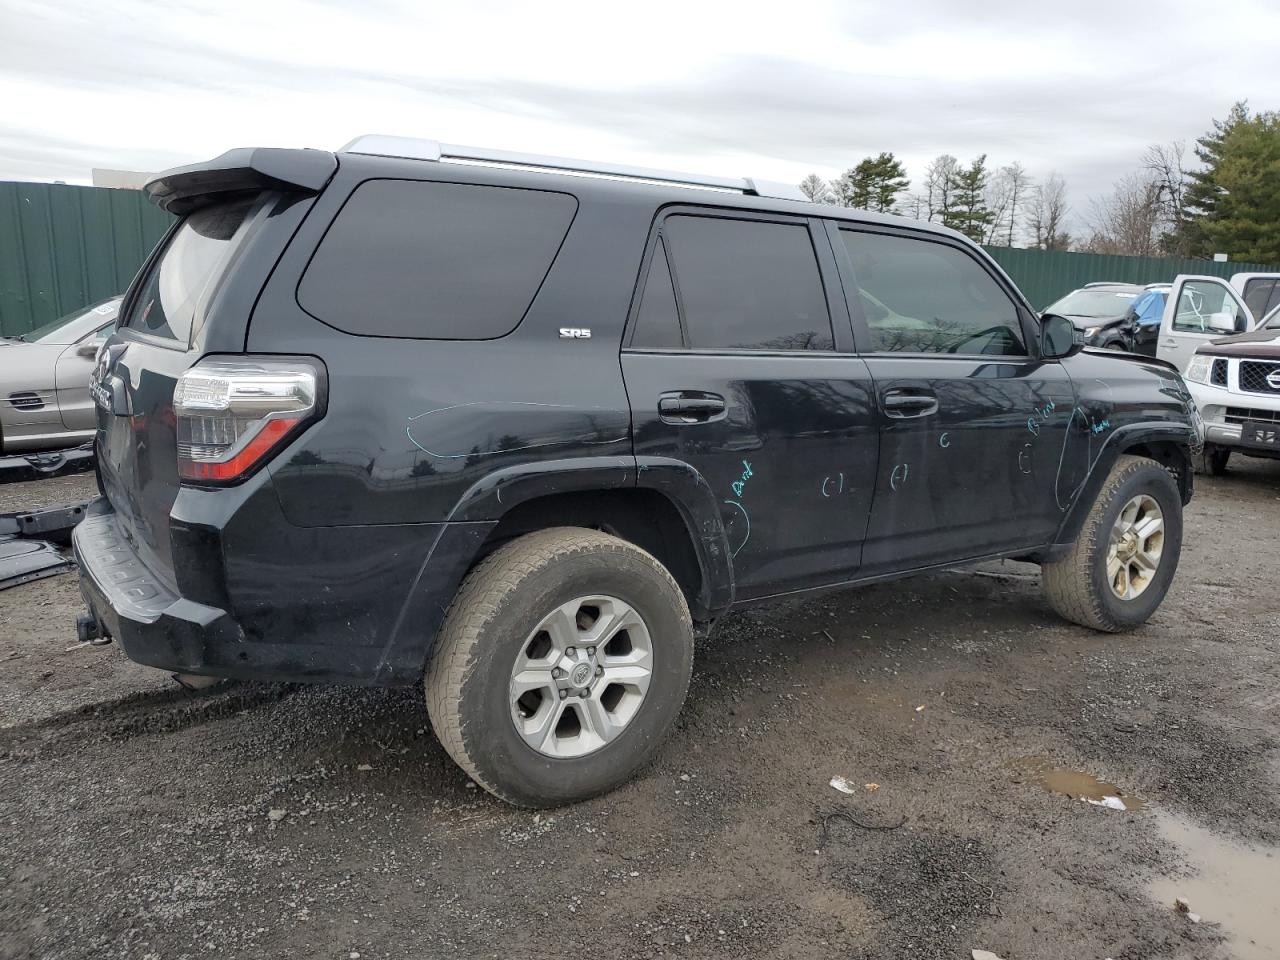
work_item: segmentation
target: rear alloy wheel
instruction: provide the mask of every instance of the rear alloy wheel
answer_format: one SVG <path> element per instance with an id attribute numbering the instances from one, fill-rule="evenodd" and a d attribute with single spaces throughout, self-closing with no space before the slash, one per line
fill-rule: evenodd
<path id="1" fill-rule="evenodd" d="M 573 758 L 591 755 L 623 732 L 641 709 L 652 678 L 652 642 L 645 622 L 629 604 L 615 597 L 587 596 L 556 607 L 533 631 L 512 666 L 509 694 L 516 731 L 532 749 L 548 757 Z"/>
<path id="2" fill-rule="evenodd" d="M 425 676 L 428 710 L 435 733 L 454 760 L 481 786 L 503 799 L 522 806 L 549 807 L 584 799 L 621 785 L 652 759 L 683 705 L 692 669 L 693 629 L 684 594 L 658 559 L 627 541 L 587 528 L 554 528 L 524 535 L 499 548 L 467 575 L 443 623 Z"/>
<path id="3" fill-rule="evenodd" d="M 1066 619 L 1098 630 L 1116 632 L 1131 630 L 1146 622 L 1162 602 L 1177 569 L 1182 533 L 1181 495 L 1171 473 L 1158 463 L 1143 457 L 1121 455 L 1098 494 L 1074 543 L 1064 557 L 1041 565 L 1042 591 L 1053 608 Z"/>

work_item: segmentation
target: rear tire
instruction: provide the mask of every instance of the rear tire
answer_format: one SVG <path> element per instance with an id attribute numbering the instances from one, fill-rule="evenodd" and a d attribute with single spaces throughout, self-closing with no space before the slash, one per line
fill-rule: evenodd
<path id="1" fill-rule="evenodd" d="M 580 800 L 608 791 L 625 782 L 652 759 L 683 705 L 691 674 L 693 645 L 691 618 L 682 591 L 658 559 L 630 543 L 595 530 L 551 527 L 523 536 L 496 550 L 466 577 L 446 616 L 425 676 L 426 698 L 433 729 L 450 756 L 482 787 L 513 805 L 547 808 Z"/>
<path id="2" fill-rule="evenodd" d="M 1120 456 L 1093 504 L 1079 535 L 1068 553 L 1059 560 L 1042 564 L 1041 578 L 1043 594 L 1055 611 L 1070 621 L 1105 632 L 1124 632 L 1144 624 L 1163 601 L 1177 568 L 1182 538 L 1181 496 L 1173 478 L 1163 466 L 1147 458 L 1126 455 Z"/>
<path id="3" fill-rule="evenodd" d="M 1231 452 L 1229 448 L 1222 447 L 1206 444 L 1205 449 L 1196 459 L 1197 472 L 1213 476 L 1222 476 L 1227 473 L 1229 457 Z"/>

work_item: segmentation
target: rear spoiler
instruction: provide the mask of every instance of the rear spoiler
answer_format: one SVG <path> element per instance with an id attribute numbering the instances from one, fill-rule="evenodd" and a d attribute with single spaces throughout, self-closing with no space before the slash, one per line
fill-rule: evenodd
<path id="1" fill-rule="evenodd" d="M 246 191 L 277 190 L 306 193 L 318 193 L 337 170 L 337 159 L 333 153 L 313 149 L 237 148 L 207 162 L 174 168 L 160 173 L 143 187 L 150 199 L 167 212 L 180 216 L 218 200 L 221 195 Z"/>

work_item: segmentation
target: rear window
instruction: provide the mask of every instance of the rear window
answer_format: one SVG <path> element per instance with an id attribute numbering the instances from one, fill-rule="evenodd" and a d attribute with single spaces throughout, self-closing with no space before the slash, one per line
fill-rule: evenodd
<path id="1" fill-rule="evenodd" d="M 187 343 L 190 339 L 193 321 L 214 281 L 220 276 L 234 247 L 234 239 L 257 200 L 256 195 L 200 209 L 184 219 L 172 236 L 158 262 L 152 269 L 120 326 Z"/>
<path id="2" fill-rule="evenodd" d="M 312 315 L 338 329 L 354 334 L 423 339 L 491 339 L 512 332 L 523 318 L 549 270 L 576 212 L 577 200 L 566 194 L 523 189 L 430 182 L 376 180 L 363 183 L 353 194 L 327 232 L 298 286 L 298 302 Z"/>
<path id="3" fill-rule="evenodd" d="M 806 225 L 776 222 L 680 215 L 668 217 L 662 228 L 667 241 L 683 310 L 689 348 L 698 349 L 829 350 L 834 349 L 831 323 L 814 248 Z"/>

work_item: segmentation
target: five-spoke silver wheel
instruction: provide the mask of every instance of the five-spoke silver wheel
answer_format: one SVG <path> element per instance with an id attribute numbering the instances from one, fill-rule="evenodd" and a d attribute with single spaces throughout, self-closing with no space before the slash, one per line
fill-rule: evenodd
<path id="1" fill-rule="evenodd" d="M 1107 555 L 1107 576 L 1113 594 L 1121 600 L 1131 600 L 1142 594 L 1151 583 L 1159 566 L 1164 539 L 1164 516 L 1155 498 L 1146 494 L 1139 494 L 1128 501 L 1121 510 L 1111 530 Z"/>
<path id="2" fill-rule="evenodd" d="M 608 596 L 585 596 L 556 607 L 534 628 L 514 660 L 509 687 L 512 720 L 523 741 L 542 755 L 560 758 L 580 757 L 596 751 L 620 734 L 636 715 L 648 689 L 653 669 L 653 646 L 647 626 L 636 610 L 620 599 Z"/>

